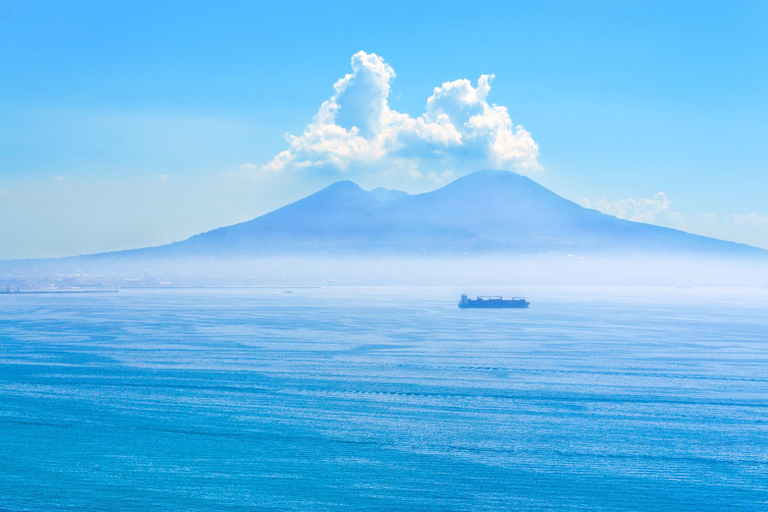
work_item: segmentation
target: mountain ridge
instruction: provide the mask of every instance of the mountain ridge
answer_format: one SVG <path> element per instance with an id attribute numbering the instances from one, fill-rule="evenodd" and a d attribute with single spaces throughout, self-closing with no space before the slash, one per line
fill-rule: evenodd
<path id="1" fill-rule="evenodd" d="M 768 251 L 746 245 L 692 234 L 670 228 L 620 219 L 579 205 L 553 192 L 527 177 L 506 171 L 481 170 L 462 177 L 436 190 L 414 195 L 380 189 L 378 193 L 364 190 L 351 180 L 338 181 L 302 199 L 245 222 L 219 228 L 167 245 L 130 251 L 158 255 L 203 255 L 234 256 L 308 253 L 313 254 L 405 254 L 459 255 L 493 253 L 510 254 L 550 253 L 648 252 L 722 254 L 768 256 Z M 389 197 L 380 199 L 383 190 Z"/>

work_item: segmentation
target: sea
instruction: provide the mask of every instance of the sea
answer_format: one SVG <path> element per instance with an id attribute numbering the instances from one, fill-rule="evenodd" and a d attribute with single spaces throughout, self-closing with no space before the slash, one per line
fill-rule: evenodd
<path id="1" fill-rule="evenodd" d="M 0 294 L 0 511 L 412 510 L 768 511 L 768 288 L 514 288 L 413 286 L 409 287 L 359 287 L 123 290 L 112 294 Z M 460 293 L 526 296 L 530 309 L 459 310 Z"/>

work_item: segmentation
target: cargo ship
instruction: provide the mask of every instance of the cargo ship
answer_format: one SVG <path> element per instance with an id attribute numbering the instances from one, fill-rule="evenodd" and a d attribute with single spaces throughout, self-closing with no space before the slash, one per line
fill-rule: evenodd
<path id="1" fill-rule="evenodd" d="M 523 298 L 516 298 L 504 299 L 500 296 L 479 296 L 475 299 L 469 299 L 466 294 L 462 294 L 458 307 L 463 309 L 468 308 L 527 308 L 530 303 Z"/>

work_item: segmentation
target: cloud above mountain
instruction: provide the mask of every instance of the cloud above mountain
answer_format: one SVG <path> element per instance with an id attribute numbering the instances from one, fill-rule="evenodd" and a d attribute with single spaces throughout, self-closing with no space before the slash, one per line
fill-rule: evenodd
<path id="1" fill-rule="evenodd" d="M 602 198 L 596 200 L 582 199 L 581 205 L 622 219 L 659 225 L 715 238 L 738 241 L 767 249 L 766 241 L 768 236 L 768 216 L 756 213 L 717 215 L 712 213 L 694 214 L 684 214 L 672 208 L 672 201 L 665 193 L 659 192 L 651 198 L 610 200 Z"/>
<path id="2" fill-rule="evenodd" d="M 619 218 L 640 222 L 651 223 L 661 223 L 665 225 L 673 225 L 683 217 L 671 208 L 671 201 L 664 192 L 660 192 L 650 198 L 635 199 L 631 198 L 612 201 L 602 198 L 595 201 L 583 200 L 582 205 Z"/>
<path id="3" fill-rule="evenodd" d="M 308 168 L 342 171 L 369 171 L 404 172 L 414 177 L 438 177 L 448 170 L 460 174 L 480 168 L 497 168 L 524 173 L 543 169 L 538 160 L 538 146 L 528 131 L 513 123 L 506 107 L 487 103 L 493 75 L 481 75 L 475 86 L 467 79 L 445 82 L 427 99 L 425 113 L 415 117 L 393 110 L 388 103 L 392 82 L 396 76 L 392 67 L 376 54 L 360 51 L 351 57 L 352 71 L 334 84 L 335 93 L 321 105 L 316 115 L 301 135 L 285 135 L 289 146 L 261 168 L 268 171 Z"/>

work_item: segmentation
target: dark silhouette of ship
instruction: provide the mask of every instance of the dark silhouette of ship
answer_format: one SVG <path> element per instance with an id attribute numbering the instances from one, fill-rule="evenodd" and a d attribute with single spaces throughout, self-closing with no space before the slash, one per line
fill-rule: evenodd
<path id="1" fill-rule="evenodd" d="M 523 298 L 518 298 L 504 299 L 500 296 L 479 296 L 475 299 L 469 299 L 466 294 L 462 294 L 460 302 L 458 304 L 459 308 L 465 309 L 466 308 L 527 308 L 530 303 Z"/>

